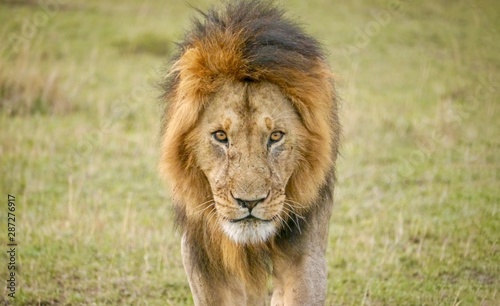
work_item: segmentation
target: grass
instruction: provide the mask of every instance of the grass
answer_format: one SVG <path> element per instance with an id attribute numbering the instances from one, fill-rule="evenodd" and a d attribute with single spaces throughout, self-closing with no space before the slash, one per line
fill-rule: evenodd
<path id="1" fill-rule="evenodd" d="M 341 2 L 288 0 L 290 13 L 304 21 L 306 29 L 325 43 L 343 97 L 342 118 L 344 129 L 342 155 L 339 161 L 335 211 L 331 222 L 328 255 L 329 272 L 328 305 L 496 305 L 500 303 L 499 189 L 500 163 L 499 82 L 500 60 L 500 5 L 492 0 L 444 2 L 384 1 Z M 0 289 L 2 299 L 16 305 L 192 305 L 192 301 L 180 258 L 179 235 L 173 231 L 168 194 L 157 174 L 159 113 L 154 82 L 160 80 L 174 41 L 180 38 L 194 12 L 183 1 L 74 1 L 43 9 L 34 1 L 0 3 L 1 40 L 5 42 L 0 61 L 0 193 L 16 195 L 18 280 L 16 300 L 7 299 L 5 286 Z M 0 244 L 6 248 L 6 205 L 2 205 Z M 16 34 L 26 35 L 26 22 L 38 22 L 28 39 L 14 45 Z M 0 279 L 7 279 L 7 258 L 2 250 Z M 17 103 L 4 104 L 14 97 L 24 97 Z M 199 7 L 206 8 L 211 1 L 197 1 Z"/>

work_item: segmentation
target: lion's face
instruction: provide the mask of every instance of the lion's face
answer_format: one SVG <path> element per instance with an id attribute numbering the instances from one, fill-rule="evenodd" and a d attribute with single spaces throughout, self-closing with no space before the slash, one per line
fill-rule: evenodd
<path id="1" fill-rule="evenodd" d="M 292 211 L 294 205 L 285 196 L 286 185 L 301 157 L 300 144 L 307 135 L 299 116 L 291 103 L 276 86 L 266 83 L 234 83 L 225 85 L 213 95 L 203 112 L 197 126 L 188 137 L 192 138 L 197 166 L 202 170 L 209 182 L 214 201 L 207 206 L 201 203 L 199 211 L 213 207 L 215 216 L 224 232 L 234 241 L 242 244 L 263 242 L 273 235 Z M 208 218 L 215 217 L 211 213 Z"/>

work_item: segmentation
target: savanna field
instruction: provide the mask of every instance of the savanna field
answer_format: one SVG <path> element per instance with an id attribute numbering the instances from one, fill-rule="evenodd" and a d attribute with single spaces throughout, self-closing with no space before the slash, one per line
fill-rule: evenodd
<path id="1" fill-rule="evenodd" d="M 1 303 L 9 305 L 193 305 L 180 254 L 180 236 L 173 228 L 169 196 L 158 174 L 161 92 L 158 86 L 165 74 L 169 59 L 195 11 L 185 1 L 0 0 L 0 249 Z M 343 145 L 337 169 L 338 179 L 327 255 L 329 268 L 328 305 L 500 305 L 500 2 L 493 0 L 434 1 L 376 0 L 352 1 L 281 1 L 291 17 L 299 19 L 307 31 L 324 43 L 342 98 Z M 8 194 L 15 196 L 15 298 L 9 297 L 8 211 Z M 191 1 L 194 6 L 204 9 L 216 1 Z"/>

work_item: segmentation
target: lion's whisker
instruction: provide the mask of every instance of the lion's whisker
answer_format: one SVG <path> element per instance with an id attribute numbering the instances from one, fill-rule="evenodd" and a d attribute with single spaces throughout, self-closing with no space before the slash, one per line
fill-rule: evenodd
<path id="1" fill-rule="evenodd" d="M 281 223 L 287 226 L 291 233 L 293 231 L 289 225 L 283 218 L 282 216 L 278 215 L 278 217 L 280 221 L 280 223 Z"/>
<path id="2" fill-rule="evenodd" d="M 297 218 L 295 214 L 291 215 L 293 216 L 288 215 L 288 212 L 287 214 L 292 222 L 293 222 L 299 231 L 300 234 L 302 234 L 301 227 L 300 228 L 300 223 Z"/>
<path id="3" fill-rule="evenodd" d="M 290 203 L 288 204 L 293 204 L 299 206 L 301 208 L 305 208 L 306 206 L 298 202 L 287 198 L 285 201 L 286 202 Z"/>
<path id="4" fill-rule="evenodd" d="M 212 199 L 209 200 L 204 202 L 203 202 L 200 204 L 199 204 L 194 208 L 195 210 L 199 207 L 207 204 L 211 202 L 216 202 Z"/>
<path id="5" fill-rule="evenodd" d="M 211 224 L 211 222 L 214 216 L 218 217 L 217 218 L 219 217 L 215 209 L 209 213 L 206 219 L 206 223 L 209 224 Z"/>
<path id="6" fill-rule="evenodd" d="M 206 210 L 210 208 L 215 207 L 215 202 L 212 203 L 206 207 L 197 212 L 194 213 L 196 214 L 201 214 L 206 211 Z"/>
<path id="7" fill-rule="evenodd" d="M 283 211 L 287 216 L 295 225 L 301 234 L 302 234 L 300 226 L 298 219 L 293 219 L 296 218 L 296 213 L 292 210 L 291 209 L 284 206 L 283 209 Z"/>
<path id="8" fill-rule="evenodd" d="M 196 206 L 195 209 L 202 206 L 209 204 L 214 204 L 215 202 L 214 200 L 210 200 L 205 202 L 204 202 Z"/>
<path id="9" fill-rule="evenodd" d="M 284 204 L 286 205 L 283 207 L 286 207 L 295 215 L 299 218 L 305 221 L 307 221 L 305 217 L 298 213 L 294 207 L 289 203 L 288 204 L 285 200 Z"/>
<path id="10" fill-rule="evenodd" d="M 283 207 L 285 212 L 287 210 L 291 212 L 295 218 L 295 220 L 291 217 L 290 217 L 292 220 L 296 225 L 299 230 L 299 232 L 301 232 L 299 218 L 302 219 L 307 225 L 307 219 L 303 216 L 296 212 L 296 211 L 293 206 L 288 203 L 285 200 L 284 204 L 285 204 Z"/>

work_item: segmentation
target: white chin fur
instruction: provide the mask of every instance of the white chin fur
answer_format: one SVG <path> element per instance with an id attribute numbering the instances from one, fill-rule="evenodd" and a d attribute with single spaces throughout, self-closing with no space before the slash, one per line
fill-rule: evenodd
<path id="1" fill-rule="evenodd" d="M 264 242 L 276 233 L 276 228 L 273 222 L 241 222 L 233 223 L 229 221 L 223 220 L 222 225 L 223 231 L 235 242 L 241 244 L 253 244 L 260 243 Z"/>

